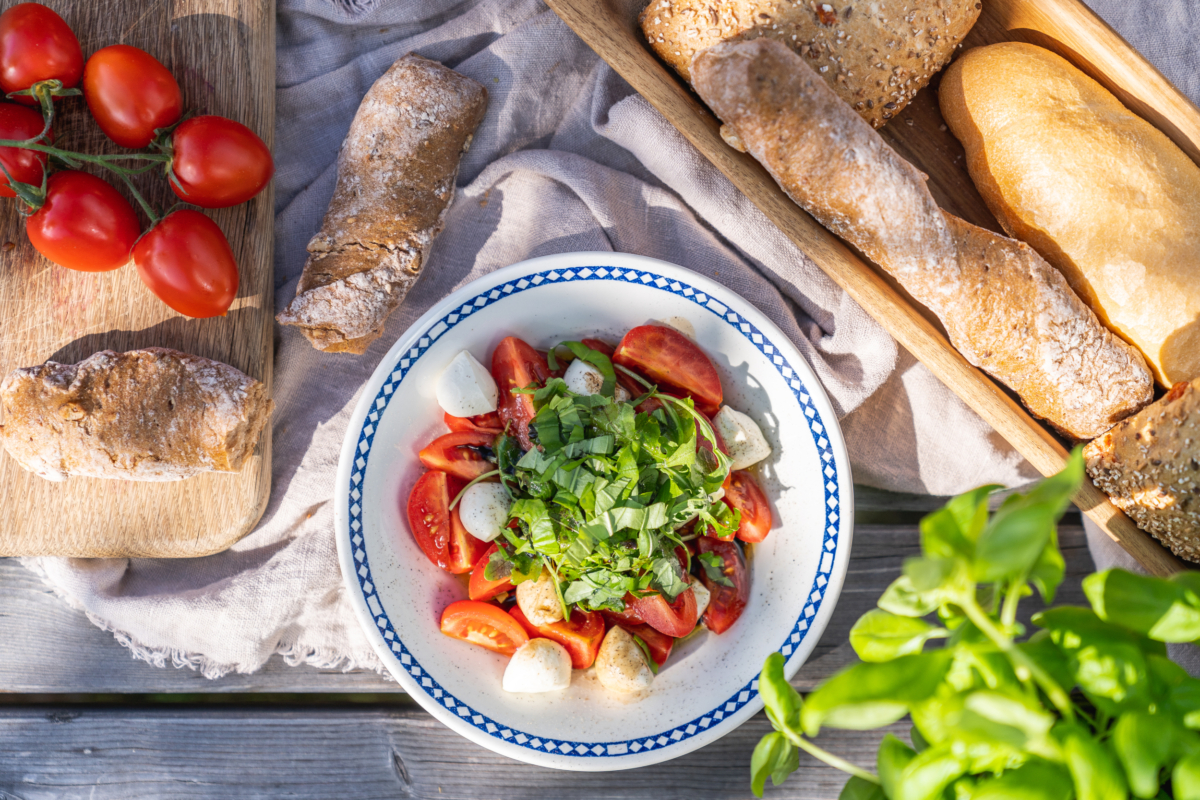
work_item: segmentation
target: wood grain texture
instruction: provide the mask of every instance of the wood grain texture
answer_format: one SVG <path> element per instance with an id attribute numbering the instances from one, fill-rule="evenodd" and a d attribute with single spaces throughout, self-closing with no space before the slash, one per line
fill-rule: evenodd
<path id="1" fill-rule="evenodd" d="M 791 202 L 757 161 L 728 147 L 718 135 L 719 123 L 690 90 L 645 47 L 635 20 L 604 0 L 547 0 L 549 6 L 587 43 L 663 115 L 808 256 L 901 343 L 1018 450 L 1038 470 L 1047 476 L 1062 468 L 1069 446 L 1023 408 L 1011 393 L 966 361 L 950 344 L 931 313 Z M 984 0 L 981 18 L 967 40 L 969 46 L 1015 39 L 1033 41 L 1085 66 L 1118 94 L 1131 108 L 1161 127 L 1195 159 L 1200 155 L 1200 112 L 1142 57 L 1077 0 Z M 960 146 L 944 127 L 932 85 L 880 133 L 906 158 L 930 177 L 930 189 L 941 206 L 983 227 L 1000 230 L 970 182 Z M 1075 500 L 1088 515 L 1152 574 L 1167 575 L 1188 567 L 1117 509 L 1087 480 Z"/>
<path id="2" fill-rule="evenodd" d="M 240 289 L 230 312 L 223 318 L 189 321 L 171 310 L 144 287 L 131 265 L 110 273 L 76 273 L 52 265 L 32 250 L 12 200 L 0 204 L 0 241 L 16 245 L 0 253 L 0 373 L 53 360 L 72 364 L 98 351 L 166 346 L 227 363 L 270 385 L 273 320 L 273 191 L 270 187 L 248 205 L 208 212 L 229 238 L 240 269 Z M 147 556 L 198 556 L 226 549 L 255 525 L 265 507 L 270 483 L 270 426 L 240 474 L 209 474 L 170 484 L 74 478 L 57 485 L 30 474 L 5 454 L 0 456 L 0 494 L 4 499 L 4 523 L 0 533 L 0 555 Z M 271 145 L 274 131 L 275 29 L 274 0 L 45 0 L 78 34 L 85 57 L 108 44 L 125 43 L 144 49 L 162 61 L 180 82 L 186 110 L 224 115 L 246 124 Z M 89 118 L 82 98 L 64 101 L 57 132 L 60 146 L 85 152 L 119 152 Z M 139 178 L 138 187 L 161 211 L 176 201 L 160 172 Z M 12 6 L 17 0 L 2 0 L 0 8 Z"/>
<path id="3" fill-rule="evenodd" d="M 749 765 L 754 745 L 771 727 L 762 712 L 723 738 L 691 754 L 654 766 L 617 773 L 569 773 L 516 762 L 475 745 L 416 708 L 387 706 L 296 709 L 111 708 L 56 706 L 0 708 L 0 797 L 10 800 L 77 798 L 91 800 L 294 798 L 301 800 L 426 798 L 430 800 L 501 798 L 508 800 L 655 798 L 671 799 L 750 798 Z M 802 754 L 799 770 L 778 788 L 769 788 L 767 798 L 830 800 L 839 794 L 847 776 Z M 878 742 L 887 731 L 907 740 L 909 724 L 902 722 L 877 731 L 823 731 L 818 744 L 856 763 L 873 768 Z"/>
<path id="4" fill-rule="evenodd" d="M 214 681 L 189 668 L 159 668 L 135 659 L 111 635 L 95 627 L 82 612 L 71 608 L 55 597 L 37 577 L 14 561 L 0 559 L 0 642 L 25 643 L 21 646 L 0 647 L 0 690 L 24 694 L 193 693 L 303 692 L 326 693 L 402 692 L 390 679 L 371 672 L 350 672 L 286 666 L 280 658 L 273 658 L 262 671 L 247 675 L 232 674 Z M 792 682 L 806 691 L 855 658 L 847 643 L 848 631 L 861 615 L 874 606 L 886 587 L 899 575 L 904 560 L 920 553 L 917 525 L 857 525 L 845 584 L 831 620 L 811 658 Z M 1085 604 L 1080 581 L 1094 569 L 1082 529 L 1077 523 L 1060 526 L 1060 543 L 1066 563 L 1066 577 L 1058 595 L 1061 603 Z M 1023 620 L 1040 607 L 1036 600 L 1027 600 Z M 865 510 L 856 493 L 856 514 Z"/>

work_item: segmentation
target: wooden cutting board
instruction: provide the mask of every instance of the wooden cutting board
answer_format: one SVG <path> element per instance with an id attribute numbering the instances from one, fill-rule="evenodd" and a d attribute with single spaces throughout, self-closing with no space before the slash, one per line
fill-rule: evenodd
<path id="1" fill-rule="evenodd" d="M 966 361 L 950 344 L 935 317 L 900 288 L 889 276 L 864 260 L 794 204 L 754 159 L 727 146 L 718 134 L 719 122 L 670 68 L 658 61 L 646 44 L 634 18 L 644 3 L 632 11 L 621 0 L 547 0 L 548 5 L 591 47 L 667 119 L 804 252 L 902 344 L 1046 476 L 1062 469 L 1069 446 L 1046 426 L 1031 417 L 1013 394 Z M 1055 51 L 1113 92 L 1125 105 L 1161 130 L 1200 164 L 1200 111 L 1124 40 L 1078 0 L 982 0 L 981 17 L 962 45 L 967 48 L 1005 41 L 1026 41 Z M 944 124 L 937 104 L 937 75 L 895 119 L 878 131 L 900 154 L 929 176 L 929 189 L 941 207 L 971 222 L 998 232 L 1002 230 L 978 194 L 966 170 L 963 149 Z M 1151 573 L 1165 575 L 1190 567 L 1137 527 L 1087 479 L 1075 499 L 1080 508 Z"/>
<path id="2" fill-rule="evenodd" d="M 225 362 L 270 385 L 273 320 L 273 186 L 246 205 L 207 212 L 227 235 L 239 265 L 241 288 L 227 316 L 199 321 L 180 317 L 146 289 L 131 266 L 107 273 L 74 273 L 45 261 L 30 245 L 13 200 L 0 200 L 0 374 L 52 360 L 73 364 L 99 351 L 164 346 Z M 266 505 L 270 484 L 270 425 L 241 474 L 206 474 L 180 482 L 152 483 L 76 478 L 54 484 L 25 471 L 6 453 L 0 454 L 0 556 L 35 555 L 182 557 L 205 555 L 228 548 L 255 525 Z M 230 117 L 250 127 L 271 147 L 274 133 L 275 25 L 274 0 L 40 0 L 62 16 L 79 37 L 85 58 L 106 45 L 121 43 L 136 46 L 155 56 L 174 74 L 182 89 L 185 109 Z M 121 152 L 92 122 L 81 97 L 60 102 L 57 142 L 66 149 L 87 152 Z M 160 172 L 139 178 L 138 187 L 161 211 L 176 201 Z M 0 0 L 0 10 L 16 4 L 16 0 Z"/>

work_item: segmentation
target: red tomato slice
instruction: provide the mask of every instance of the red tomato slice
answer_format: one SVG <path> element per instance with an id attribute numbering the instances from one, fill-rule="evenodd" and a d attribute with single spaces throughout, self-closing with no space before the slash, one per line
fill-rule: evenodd
<path id="1" fill-rule="evenodd" d="M 698 609 L 693 590 L 689 587 L 675 599 L 674 603 L 668 603 L 662 595 L 657 593 L 641 598 L 633 598 L 630 604 L 635 614 L 656 630 L 675 638 L 680 638 L 687 635 L 695 628 L 698 618 Z"/>
<path id="2" fill-rule="evenodd" d="M 707 627 L 716 634 L 721 634 L 734 624 L 744 611 L 749 598 L 749 578 L 744 557 L 738 544 L 708 537 L 702 537 L 697 540 L 700 553 L 714 552 L 724 560 L 724 573 L 734 584 L 731 588 L 712 581 L 704 574 L 702 580 L 711 593 L 710 603 L 704 614 L 704 621 Z"/>
<path id="3" fill-rule="evenodd" d="M 724 501 L 733 509 L 741 512 L 741 520 L 736 536 L 743 541 L 753 543 L 761 542 L 766 538 L 772 528 L 772 514 L 766 495 L 751 475 L 745 471 L 732 471 L 724 486 L 725 490 Z"/>
<path id="4" fill-rule="evenodd" d="M 454 432 L 440 436 L 419 452 L 419 460 L 430 470 L 440 470 L 467 481 L 472 480 L 495 469 L 495 465 L 486 459 L 497 435 L 486 431 L 479 432 Z"/>
<path id="5" fill-rule="evenodd" d="M 580 340 L 583 345 L 589 348 L 603 353 L 611 358 L 614 352 L 614 348 L 610 345 L 602 340 L 591 338 L 584 338 Z"/>
<path id="6" fill-rule="evenodd" d="M 616 363 L 641 372 L 651 380 L 666 387 L 679 389 L 691 396 L 700 410 L 709 415 L 715 414 L 721 405 L 723 392 L 716 368 L 706 354 L 693 342 L 681 333 L 671 328 L 655 325 L 643 325 L 630 330 L 616 348 L 613 359 Z"/>
<path id="7" fill-rule="evenodd" d="M 453 525 L 449 504 L 463 486 L 461 481 L 441 471 L 430 471 L 421 476 L 414 486 L 408 498 L 406 510 L 411 534 L 431 562 L 440 568 L 449 571 L 451 567 L 450 543 Z"/>
<path id="8" fill-rule="evenodd" d="M 570 655 L 573 669 L 586 669 L 594 663 L 605 634 L 605 622 L 600 612 L 587 612 L 577 608 L 573 609 L 569 622 L 562 620 L 549 625 L 535 626 L 530 623 L 518 606 L 514 606 L 510 612 L 511 616 L 523 627 L 530 638 L 547 638 L 557 642 L 565 647 Z"/>
<path id="9" fill-rule="evenodd" d="M 671 652 L 675 639 L 658 631 L 648 624 L 625 628 L 628 632 L 639 637 L 647 644 L 651 657 L 660 669 L 665 663 Z"/>
<path id="10" fill-rule="evenodd" d="M 488 543 L 478 539 L 467 531 L 461 521 L 459 510 L 456 506 L 451 513 L 451 536 L 449 542 L 449 564 L 448 571 L 454 574 L 460 574 L 471 572 L 487 547 Z M 451 501 L 455 495 L 450 495 Z"/>
<path id="11" fill-rule="evenodd" d="M 622 612 L 617 612 L 606 610 L 602 612 L 606 619 L 611 624 L 619 624 L 623 627 L 627 628 L 639 625 L 644 624 L 645 620 L 634 610 L 633 605 L 635 598 L 630 594 L 626 594 L 624 598 L 625 608 Z"/>
<path id="12" fill-rule="evenodd" d="M 441 632 L 448 636 L 475 644 L 497 653 L 511 655 L 530 639 L 521 625 L 507 613 L 498 607 L 491 604 L 472 600 L 454 602 L 444 610 L 441 619 Z"/>
<path id="13" fill-rule="evenodd" d="M 447 412 L 444 416 L 444 422 L 452 432 L 477 432 L 486 431 L 492 433 L 493 437 L 500 434 L 504 428 L 497 412 L 493 412 L 466 418 L 453 416 Z"/>
<path id="14" fill-rule="evenodd" d="M 478 560 L 472 569 L 468 591 L 471 600 L 485 600 L 490 599 L 503 592 L 513 589 L 513 585 L 508 578 L 490 581 L 484 577 L 486 567 L 493 553 L 497 552 L 498 546 L 493 542 Z"/>
<path id="15" fill-rule="evenodd" d="M 524 394 L 512 394 L 512 388 L 541 387 L 551 374 L 545 356 L 517 337 L 507 337 L 497 347 L 492 356 L 492 372 L 499 389 L 499 416 L 509 433 L 517 437 L 522 448 L 528 450 L 534 447 L 529 437 L 528 424 L 535 414 L 532 397 Z"/>

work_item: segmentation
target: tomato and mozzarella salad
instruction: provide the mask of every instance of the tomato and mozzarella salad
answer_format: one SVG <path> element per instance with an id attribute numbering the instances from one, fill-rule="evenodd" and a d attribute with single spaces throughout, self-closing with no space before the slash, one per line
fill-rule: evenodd
<path id="1" fill-rule="evenodd" d="M 672 327 L 654 324 L 632 328 L 615 347 L 595 338 L 563 342 L 543 352 L 516 337 L 504 338 L 492 353 L 490 370 L 468 351 L 459 352 L 442 372 L 435 392 L 449 430 L 418 452 L 425 471 L 408 495 L 406 510 L 412 536 L 431 562 L 445 571 L 469 575 L 468 599 L 449 604 L 440 618 L 443 634 L 511 657 L 502 680 L 505 691 L 544 692 L 567 688 L 573 671 L 592 668 L 604 688 L 629 695 L 647 691 L 677 641 L 703 628 L 720 635 L 733 626 L 746 607 L 750 586 L 742 544 L 762 542 L 771 529 L 771 511 L 765 494 L 748 469 L 772 453 L 756 421 L 727 405 L 716 367 L 693 340 Z"/>

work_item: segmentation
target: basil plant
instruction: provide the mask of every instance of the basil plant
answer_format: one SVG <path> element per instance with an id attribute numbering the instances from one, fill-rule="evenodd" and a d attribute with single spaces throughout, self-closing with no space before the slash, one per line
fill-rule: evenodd
<path id="1" fill-rule="evenodd" d="M 1168 659 L 1164 643 L 1200 640 L 1200 572 L 1185 572 L 1164 580 L 1113 569 L 1088 576 L 1083 585 L 1090 607 L 1052 606 L 1031 618 L 1036 630 L 1029 636 L 1016 615 L 1020 601 L 1037 591 L 1049 606 L 1064 575 L 1064 561 L 1057 545 L 1056 525 L 1083 479 L 1082 459 L 1077 449 L 1064 470 L 1023 494 L 1010 496 L 989 516 L 987 499 L 998 487 L 986 486 L 956 497 L 920 522 L 922 555 L 906 561 L 901 575 L 851 630 L 850 641 L 862 662 L 843 670 L 803 698 L 784 680 L 784 658 L 776 652 L 767 659 L 758 684 L 774 731 L 761 739 L 752 756 L 752 790 L 761 797 L 768 776 L 777 785 L 797 769 L 801 750 L 852 775 L 840 796 L 845 800 L 1003 800 L 1118 800 L 1131 797 L 1200 800 L 1200 682 Z M 812 743 L 823 727 L 864 730 L 890 725 L 911 718 L 911 745 L 890 734 L 882 738 L 873 770 L 847 762 Z"/>

